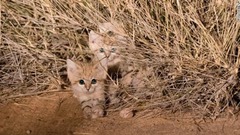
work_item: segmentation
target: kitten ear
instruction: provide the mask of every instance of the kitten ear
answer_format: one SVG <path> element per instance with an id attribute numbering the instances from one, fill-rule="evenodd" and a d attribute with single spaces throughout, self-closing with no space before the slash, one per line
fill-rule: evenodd
<path id="1" fill-rule="evenodd" d="M 94 32 L 95 31 L 90 31 L 89 36 L 89 46 L 92 51 L 98 50 L 99 46 L 101 46 L 103 42 L 102 39 L 103 41 L 103 37 L 100 35 Z"/>
<path id="2" fill-rule="evenodd" d="M 78 70 L 77 64 L 72 61 L 73 60 L 67 59 L 67 74 L 69 79 L 71 83 L 75 81 L 75 79 L 77 79 L 76 75 Z"/>

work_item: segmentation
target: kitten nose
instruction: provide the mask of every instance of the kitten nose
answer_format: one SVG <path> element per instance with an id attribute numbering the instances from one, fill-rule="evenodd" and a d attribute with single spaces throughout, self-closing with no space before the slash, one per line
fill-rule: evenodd
<path id="1" fill-rule="evenodd" d="M 109 58 L 110 54 L 110 52 L 107 52 L 106 55 L 107 58 Z"/>
<path id="2" fill-rule="evenodd" d="M 89 91 L 91 86 L 90 85 L 86 85 L 86 89 Z"/>

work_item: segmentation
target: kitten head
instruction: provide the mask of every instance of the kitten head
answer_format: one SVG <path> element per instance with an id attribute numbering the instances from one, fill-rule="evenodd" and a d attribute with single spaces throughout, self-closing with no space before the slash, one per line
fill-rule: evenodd
<path id="1" fill-rule="evenodd" d="M 107 72 L 107 62 L 108 61 L 104 60 L 100 63 L 101 62 L 81 63 L 76 63 L 72 61 L 69 59 L 67 59 L 67 71 L 68 77 L 71 83 L 72 87 L 72 88 L 75 92 L 86 93 L 92 93 L 98 90 L 98 89 L 102 89 L 104 83 L 103 83 L 105 78 L 106 80 Z"/>
<path id="2" fill-rule="evenodd" d="M 123 47 L 126 49 L 134 49 L 135 47 L 136 46 L 132 43 L 130 43 L 131 40 L 129 39 L 127 34 L 125 32 L 122 26 L 117 23 L 114 21 L 111 22 L 99 23 L 98 26 L 101 34 L 107 34 L 113 36 L 117 41 L 118 42 L 122 45 L 120 46 Z"/>
<path id="3" fill-rule="evenodd" d="M 119 36 L 126 36 L 125 32 L 124 31 L 120 25 L 119 25 L 115 22 L 106 22 L 104 23 L 99 23 L 98 26 L 101 34 L 102 33 L 107 33 L 111 32 L 114 33 Z"/>
<path id="4" fill-rule="evenodd" d="M 109 37 L 105 37 L 101 35 L 96 33 L 93 31 L 92 30 L 89 34 L 89 46 L 90 48 L 101 62 L 103 59 L 107 59 L 108 61 L 108 66 L 113 65 L 119 62 L 120 60 L 120 48 L 118 44 L 114 38 Z"/>

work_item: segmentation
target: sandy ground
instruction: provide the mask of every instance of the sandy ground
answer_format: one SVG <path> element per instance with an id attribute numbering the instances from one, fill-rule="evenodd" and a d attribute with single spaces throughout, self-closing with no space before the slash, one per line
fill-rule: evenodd
<path id="1" fill-rule="evenodd" d="M 73 98 L 71 93 L 63 92 L 61 93 L 56 93 L 37 96 L 33 96 L 14 100 L 6 102 L 0 104 L 0 135 L 76 135 L 207 135 L 205 134 L 214 135 L 240 135 L 240 120 L 237 118 L 220 118 L 215 121 L 208 120 L 204 122 L 200 120 L 194 120 L 190 118 L 160 116 L 156 117 L 138 117 L 138 115 L 132 118 L 126 119 L 121 118 L 117 113 L 110 113 L 107 117 L 89 120 L 90 119 L 84 119 L 77 100 Z"/>

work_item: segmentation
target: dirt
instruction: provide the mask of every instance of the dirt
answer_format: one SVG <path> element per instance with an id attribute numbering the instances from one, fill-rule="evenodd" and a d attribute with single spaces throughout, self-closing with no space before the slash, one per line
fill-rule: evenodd
<path id="1" fill-rule="evenodd" d="M 73 98 L 71 93 L 64 92 L 58 93 L 36 96 L 21 98 L 6 102 L 0 104 L 0 135 L 203 135 L 207 134 L 214 135 L 240 135 L 240 120 L 237 118 L 220 118 L 214 121 L 206 120 L 208 121 L 197 120 L 192 118 L 180 117 L 157 116 L 153 117 L 141 117 L 136 114 L 136 116 L 132 118 L 124 119 L 119 116 L 118 113 L 109 113 L 106 117 L 89 120 L 90 119 L 84 119 L 80 106 L 75 98 Z"/>

